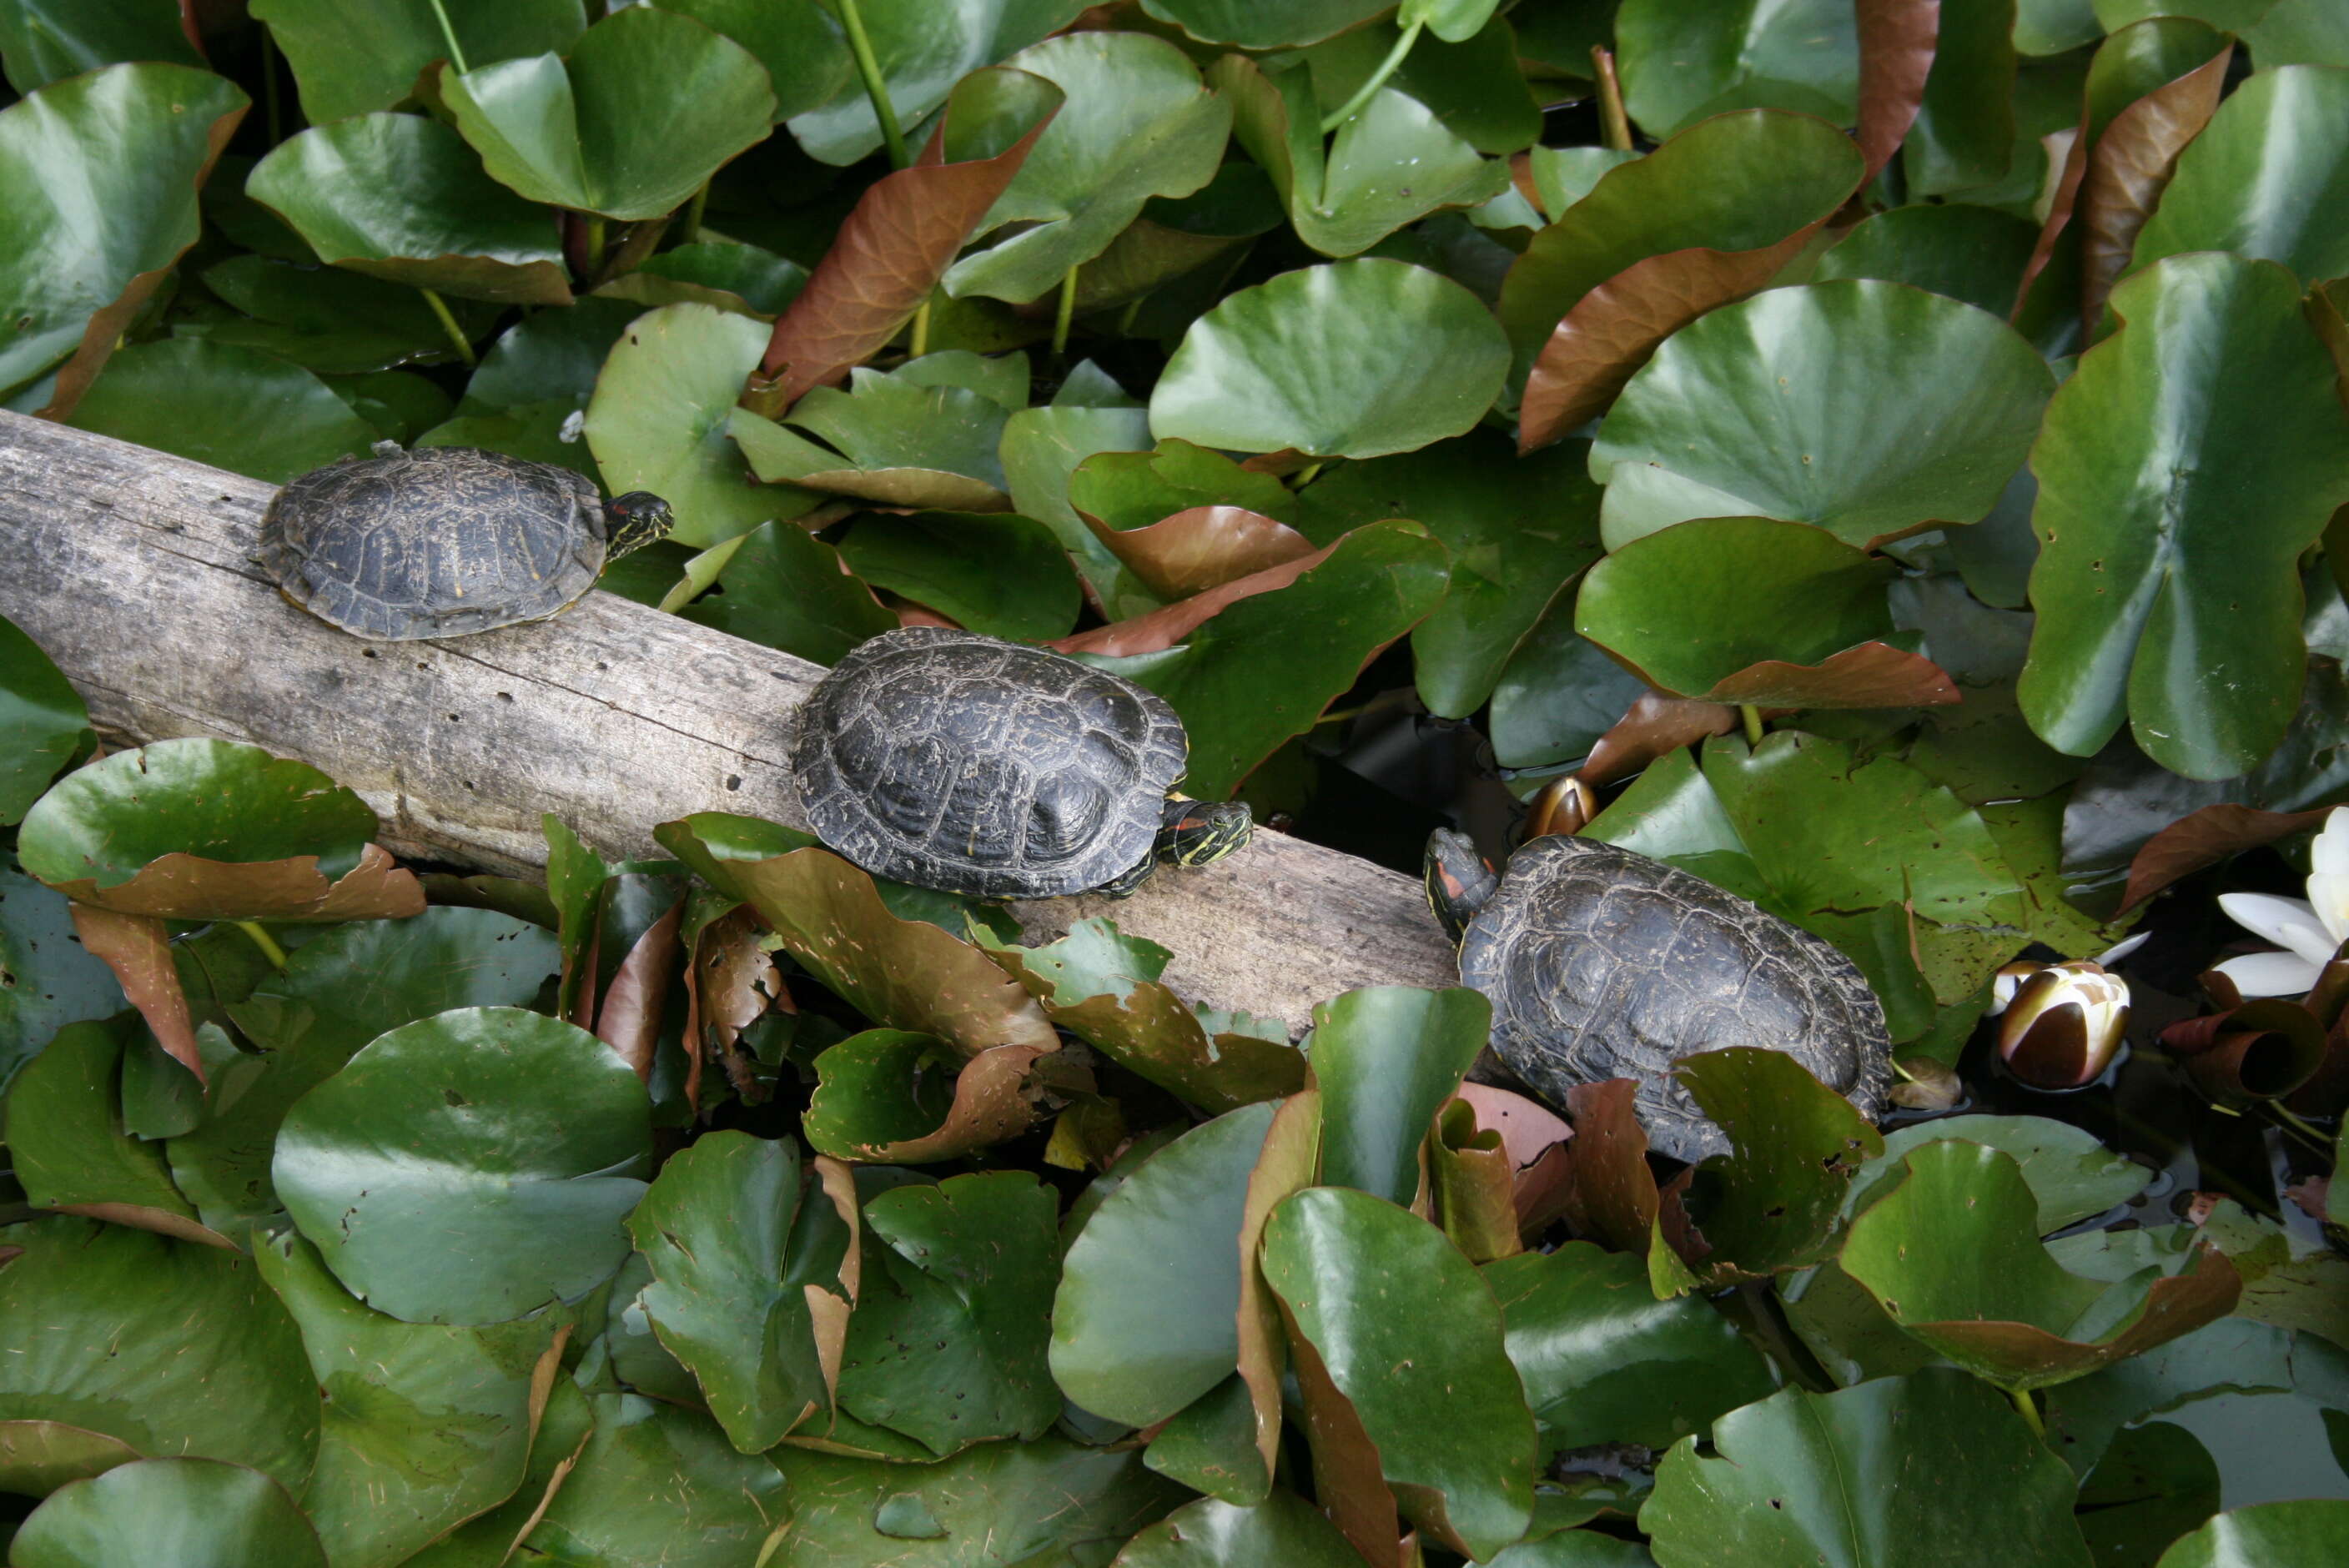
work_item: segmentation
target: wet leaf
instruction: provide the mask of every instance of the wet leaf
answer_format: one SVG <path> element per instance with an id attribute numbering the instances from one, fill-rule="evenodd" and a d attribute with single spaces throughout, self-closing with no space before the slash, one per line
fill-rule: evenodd
<path id="1" fill-rule="evenodd" d="M 215 1246 L 233 1244 L 198 1223 L 195 1209 L 171 1182 L 160 1150 L 130 1135 L 123 1127 L 116 1084 L 124 1050 L 138 1031 L 135 1023 L 83 1023 L 67 1026 L 18 1075 L 7 1096 L 6 1135 L 16 1178 L 35 1207 L 65 1210 Z"/>
<path id="2" fill-rule="evenodd" d="M 650 1152 L 646 1091 L 627 1066 L 594 1037 L 561 1021 L 512 1008 L 474 1007 L 443 1014 L 384 1034 L 289 1109 L 279 1132 L 272 1174 L 279 1199 L 340 1281 L 378 1310 L 409 1322 L 483 1323 L 514 1317 L 556 1299 L 574 1299 L 610 1275 L 628 1251 L 622 1221 L 646 1190 L 639 1177 Z"/>
<path id="3" fill-rule="evenodd" d="M 1732 1563 L 1792 1568 L 1827 1554 L 1834 1561 L 1893 1565 L 1928 1563 L 1952 1541 L 1996 1540 L 2001 1561 L 2023 1568 L 2085 1568 L 2091 1560 L 2072 1516 L 2075 1485 L 2070 1470 L 2041 1444 L 1996 1391 L 1953 1369 L 1932 1368 L 1821 1396 L 1793 1387 L 1715 1421 L 1713 1438 L 1719 1458 L 1700 1457 L 1694 1438 L 1683 1439 L 1664 1460 L 1639 1518 L 1661 1568 L 1707 1568 Z"/>
<path id="4" fill-rule="evenodd" d="M 28 95 L 59 79 L 111 64 L 143 60 L 201 67 L 205 63 L 192 43 L 176 5 L 164 0 L 14 0 L 0 15 L 0 57 L 5 57 L 7 82 L 20 95 Z"/>
<path id="5" fill-rule="evenodd" d="M 57 773 L 91 744 L 92 734 L 84 700 L 39 646 L 11 622 L 0 617 L 0 825 L 16 825 L 48 786 Z"/>
<path id="6" fill-rule="evenodd" d="M 79 944 L 67 900 L 6 865 L 0 865 L 0 1090 L 58 1030 L 81 1020 L 106 1017 L 120 1008 L 125 995 L 109 966 Z"/>
<path id="7" fill-rule="evenodd" d="M 1507 363 L 1505 340 L 1481 304 L 1461 285 L 1414 266 L 1381 260 L 1361 260 L 1302 269 L 1227 296 L 1187 332 L 1151 397 L 1151 428 L 1159 438 L 1178 437 L 1206 446 L 1255 453 L 1291 449 L 1316 457 L 1367 458 L 1413 449 L 1471 428 L 1500 391 Z M 1392 379 L 1388 370 L 1402 364 L 1422 368 L 1409 380 Z"/>
<path id="8" fill-rule="evenodd" d="M 2025 220 L 1987 207 L 1951 202 L 1896 208 L 1863 220 L 1819 259 L 1817 279 L 1869 278 L 1907 284 L 1963 302 L 2002 317 L 2013 311 L 2036 233 Z"/>
<path id="9" fill-rule="evenodd" d="M 2127 266 L 2140 232 L 2162 197 L 2181 151 L 2209 122 L 2221 92 L 2231 52 L 2223 46 L 2210 60 L 2120 109 L 2099 132 L 2080 184 L 2075 212 L 2080 223 L 2084 330 L 2092 332 L 2116 280 Z M 2098 93 L 2092 76 L 2090 97 L 2092 116 Z"/>
<path id="10" fill-rule="evenodd" d="M 1253 1405 L 1259 1464 L 1268 1483 L 1278 1465 L 1285 1405 L 1285 1370 L 1289 1363 L 1288 1339 L 1278 1300 L 1262 1269 L 1261 1239 L 1271 1212 L 1291 1194 L 1313 1183 L 1319 1165 L 1320 1124 L 1319 1090 L 1308 1088 L 1279 1102 L 1247 1185 L 1241 1213 L 1237 1370 Z M 1384 1493 L 1384 1480 L 1372 1473 L 1367 1477 L 1382 1498 L 1386 1522 L 1393 1522 L 1392 1499 Z M 1218 1495 L 1244 1503 L 1257 1500 L 1255 1489 L 1237 1489 Z M 1346 1516 L 1352 1505 L 1333 1496 L 1332 1518 Z M 1311 1365 L 1299 1363 L 1299 1376 L 1313 1376 Z M 1328 1390 L 1317 1386 L 1312 1395 L 1319 1399 Z M 1318 1384 L 1327 1385 L 1324 1368 Z"/>
<path id="11" fill-rule="evenodd" d="M 1008 1438 L 1028 1442 L 1040 1437 L 1061 1414 L 1061 1398 L 1047 1364 L 1050 1303 L 1059 1255 L 1055 1195 L 1028 1172 L 1004 1171 L 904 1185 L 867 1197 L 864 1212 L 864 1277 L 840 1372 L 840 1407 L 858 1419 L 912 1437 L 939 1457 L 950 1456 L 974 1442 Z"/>
<path id="12" fill-rule="evenodd" d="M 2107 1149 L 2085 1129 L 2041 1117 L 1974 1114 L 1939 1118 L 1896 1130 L 1885 1135 L 1883 1154 L 1868 1161 L 1850 1188 L 1854 1212 L 1870 1200 L 1909 1151 L 1925 1143 L 1956 1139 L 2004 1151 L 2014 1158 L 2038 1205 L 2034 1233 L 2044 1236 L 2128 1202 L 2153 1179 L 2147 1168 Z"/>
<path id="13" fill-rule="evenodd" d="M 1291 1492 L 1275 1490 L 1262 1504 L 1242 1508 L 1211 1496 L 1190 1502 L 1133 1538 L 1113 1561 L 1113 1568 L 1251 1568 L 1257 1564 L 1278 1563 L 1288 1568 L 1358 1568 L 1362 1558 L 1319 1511 Z"/>
<path id="14" fill-rule="evenodd" d="M 168 1458 L 140 1460 L 59 1489 L 18 1528 L 10 1545 L 11 1562 L 26 1568 L 104 1568 L 124 1563 L 233 1562 L 250 1568 L 326 1568 L 328 1559 L 300 1508 L 280 1484 L 258 1470 L 211 1459 Z"/>
<path id="15" fill-rule="evenodd" d="M 302 1498 L 305 1511 L 336 1563 L 396 1564 L 460 1522 L 503 1501 L 520 1485 L 567 1324 L 559 1315 L 471 1328 L 414 1325 L 385 1316 L 353 1300 L 326 1271 L 313 1246 L 288 1233 L 259 1246 L 256 1265 L 298 1326 L 325 1408 L 318 1458 Z"/>
<path id="16" fill-rule="evenodd" d="M 802 1133 L 819 1151 L 847 1161 L 916 1163 L 954 1158 L 1016 1136 L 1031 1125 L 1038 1109 L 1029 1092 L 1030 1075 L 1039 1058 L 1051 1054 L 1054 1047 L 1005 1044 L 967 1056 L 931 1035 L 876 1028 L 853 1036 L 823 1051 L 813 1063 L 820 1080 L 802 1121 Z"/>
<path id="17" fill-rule="evenodd" d="M 1800 111 L 1840 125 L 1853 120 L 1859 85 L 1859 51 L 1853 8 L 1826 0 L 1802 0 L 1775 7 L 1749 2 L 1719 6 L 1702 0 L 1626 0 L 1615 22 L 1626 108 L 1642 130 L 1661 139 L 1713 113 L 1755 107 Z"/>
<path id="18" fill-rule="evenodd" d="M 453 130 L 426 117 L 381 113 L 360 116 L 314 129 L 283 142 L 255 167 L 246 183 L 249 195 L 282 215 L 323 259 L 372 277 L 502 304 L 568 304 L 571 301 L 554 217 L 487 178 L 474 154 Z"/>
<path id="19" fill-rule="evenodd" d="M 135 62 L 67 77 L 0 110 L 0 205 L 13 219 L 0 245 L 0 315 L 13 328 L 0 355 L 0 394 L 9 393 L 56 369 L 57 380 L 40 398 L 42 415 L 61 419 L 72 409 L 168 271 L 199 236 L 197 192 L 249 103 L 242 92 L 222 77 L 183 65 Z"/>
<path id="20" fill-rule="evenodd" d="M 1173 954 L 1154 943 L 1121 934 L 1113 922 L 1097 918 L 1078 922 L 1064 937 L 1043 946 L 1025 947 L 980 937 L 980 944 L 1007 972 L 1021 983 L 1056 1025 L 1079 1036 L 1121 1067 L 1215 1114 L 1302 1088 L 1307 1058 L 1284 1040 L 1272 1041 L 1233 1031 L 1216 1030 L 1158 978 Z"/>
<path id="21" fill-rule="evenodd" d="M 2349 1548 L 2349 1502 L 2334 1499 L 2271 1502 L 2222 1513 L 2171 1547 L 2160 1559 L 2160 1568 L 2254 1568 L 2259 1565 L 2320 1563 Z"/>
<path id="22" fill-rule="evenodd" d="M 1263 1265 L 1295 1337 L 1309 1344 L 1331 1383 L 1356 1412 L 1404 1514 L 1430 1536 L 1472 1556 L 1486 1557 L 1522 1535 L 1531 1516 L 1534 1427 L 1516 1373 L 1504 1353 L 1500 1310 L 1486 1284 L 1436 1229 L 1376 1197 L 1345 1189 L 1317 1186 L 1295 1194 L 1276 1209 L 1265 1231 Z"/>
<path id="23" fill-rule="evenodd" d="M 2017 19 L 2013 0 L 1979 0 L 1940 7 L 1916 119 L 1907 135 L 1903 170 L 1911 193 L 1940 195 L 1992 185 L 2007 174 L 2016 150 L 2016 118 L 2013 104 L 2018 60 L 2013 36 Z M 1867 141 L 1868 71 L 1864 53 L 1862 101 L 1862 141 Z M 1928 9 L 1920 4 L 1891 7 L 1910 17 Z M 1869 26 L 1863 20 L 1864 51 Z"/>
<path id="24" fill-rule="evenodd" d="M 772 1456 L 789 1487 L 794 1511 L 770 1562 L 771 1568 L 830 1568 L 844 1563 L 886 1562 L 894 1568 L 1008 1568 L 1023 1563 L 1106 1562 L 1111 1549 L 1183 1495 L 1181 1488 L 1145 1470 L 1136 1451 L 1081 1447 L 1056 1436 L 1035 1442 L 984 1444 L 938 1466 L 912 1467 L 786 1448 Z"/>
<path id="25" fill-rule="evenodd" d="M 813 536 L 796 521 L 762 522 L 735 542 L 715 576 L 725 591 L 686 606 L 680 613 L 691 621 L 826 665 L 836 662 L 859 642 L 897 626 L 897 618 L 879 603 L 866 583 L 843 569 L 841 553 Z"/>
<path id="26" fill-rule="evenodd" d="M 858 519 L 840 542 L 840 557 L 862 579 L 947 616 L 964 627 L 1006 640 L 1040 642 L 1067 634 L 1077 618 L 1082 596 L 1080 585 L 1056 537 L 1040 523 L 1013 514 L 932 511 L 903 517 L 872 513 Z"/>
<path id="27" fill-rule="evenodd" d="M 1250 1178 L 1274 1119 L 1275 1107 L 1264 1103 L 1232 1111 L 1187 1132 L 1133 1171 L 1100 1206 L 1070 1246 L 1052 1308 L 1051 1373 L 1071 1399 L 1095 1414 L 1141 1427 L 1164 1420 L 1220 1384 L 1238 1365 L 1242 1274 L 1249 1261 L 1239 1247 Z"/>
<path id="28" fill-rule="evenodd" d="M 631 1395 L 590 1395 L 594 1428 L 569 1474 L 520 1545 L 553 1563 L 613 1564 L 666 1561 L 665 1568 L 736 1568 L 753 1556 L 789 1509 L 786 1482 L 766 1457 L 736 1453 L 709 1417 Z"/>
<path id="29" fill-rule="evenodd" d="M 1725 1317 L 1700 1296 L 1656 1300 L 1641 1257 L 1604 1251 L 1588 1242 L 1568 1242 L 1551 1253 L 1526 1253 L 1487 1264 L 1481 1272 L 1502 1306 L 1508 1356 L 1525 1382 L 1526 1398 L 1540 1425 L 1543 1453 L 1609 1443 L 1630 1443 L 1661 1449 L 1691 1433 L 1706 1433 L 1718 1417 L 1774 1392 L 1776 1381 L 1768 1364 Z"/>
<path id="30" fill-rule="evenodd" d="M 1451 1099 L 1491 1034 L 1492 1007 L 1481 993 L 1462 987 L 1434 991 L 1401 985 L 1352 990 L 1316 1006 L 1309 1052 L 1321 1097 L 1322 1142 L 1319 1179 L 1323 1184 L 1354 1188 L 1409 1208 L 1420 1185 L 1419 1151 L 1437 1111 Z"/>
<path id="31" fill-rule="evenodd" d="M 1008 188 L 1063 102 L 1059 87 L 1022 72 L 990 69 L 965 77 L 914 166 L 890 173 L 868 186 L 800 294 L 775 325 L 759 367 L 774 385 L 772 412 L 793 404 L 811 387 L 832 384 L 883 347 L 929 296 L 988 211 Z"/>
<path id="32" fill-rule="evenodd" d="M 363 455 L 377 438 L 377 430 L 312 372 L 254 348 L 198 338 L 178 338 L 135 345 L 116 352 L 70 416 L 73 425 L 277 484 L 345 457 Z"/>
<path id="33" fill-rule="evenodd" d="M 894 506 L 953 511 L 997 511 L 1009 509 L 998 452 L 1009 411 L 1000 401 L 966 386 L 916 379 L 913 366 L 892 375 L 857 368 L 847 389 L 816 386 L 802 395 L 789 415 L 790 428 L 737 409 L 728 427 L 761 478 Z"/>
<path id="34" fill-rule="evenodd" d="M 1153 593 L 1171 601 L 1205 592 L 1312 554 L 1313 543 L 1283 522 L 1238 507 L 1214 505 L 1180 511 L 1156 522 L 1127 531 L 1099 527 L 1095 536 Z"/>
<path id="35" fill-rule="evenodd" d="M 2298 284 L 2276 263 L 2202 253 L 2168 259 L 2122 283 L 2112 297 L 2124 328 L 2088 354 L 2054 402 L 2033 462 L 2042 485 L 2032 524 L 2044 542 L 2031 590 L 2039 616 L 2019 690 L 2033 728 L 2063 752 L 2089 756 L 2111 739 L 2127 712 L 2137 743 L 2161 765 L 2190 778 L 2219 779 L 2247 771 L 2279 745 L 2299 700 L 2303 658 L 2297 559 L 2349 492 L 2349 425 L 2334 390 L 2332 366 L 2298 315 Z M 2256 476 L 2257 527 L 2242 526 L 2241 475 Z M 2222 450 L 2227 480 L 2196 466 L 2195 454 Z M 2198 651 L 2186 667 L 2174 655 L 2188 643 Z"/>
<path id="36" fill-rule="evenodd" d="M 1850 280 L 1775 291 L 1714 312 L 1671 337 L 1623 390 L 1591 451 L 1591 475 L 1608 485 L 1601 528 L 1610 549 L 1686 519 L 1754 514 L 1813 523 L 1863 549 L 1931 526 L 1975 521 L 1987 513 L 2026 453 L 2054 380 L 2035 351 L 2002 321 L 1958 302 L 1893 284 Z"/>
<path id="37" fill-rule="evenodd" d="M 1852 1223 L 1839 1262 L 1909 1334 L 1949 1358 L 2004 1387 L 2025 1390 L 2078 1377 L 2210 1322 L 2233 1308 L 2240 1287 L 2234 1268 L 2214 1252 L 2201 1252 L 2186 1273 L 2107 1284 L 2064 1270 L 2037 1241 L 2037 1202 L 2012 1155 L 1979 1144 L 1928 1143 L 1907 1155 L 1908 1175 Z"/>
<path id="38" fill-rule="evenodd" d="M 766 334 L 761 323 L 701 304 L 664 305 L 636 320 L 612 348 L 586 413 L 585 436 L 605 481 L 616 491 L 643 488 L 668 500 L 676 514 L 675 542 L 705 548 L 746 532 L 766 521 L 795 517 L 815 504 L 816 497 L 802 490 L 757 484 L 748 461 L 728 434 L 727 418 L 757 361 Z"/>
<path id="39" fill-rule="evenodd" d="M 319 1434 L 319 1403 L 294 1324 L 257 1275 L 250 1258 L 88 1219 L 57 1216 L 0 1230 L 0 1243 L 13 1254 L 0 1269 L 0 1420 L 59 1420 L 118 1439 L 143 1455 L 192 1455 L 254 1466 L 285 1485 L 299 1487 L 310 1471 Z"/>
<path id="40" fill-rule="evenodd" d="M 2220 107 L 2206 129 L 2180 155 L 2158 208 L 2137 234 L 2128 266 L 2136 271 L 2171 254 L 2220 249 L 2282 263 L 2307 284 L 2349 273 L 2349 230 L 2339 224 L 2307 222 L 2310 214 L 2337 211 L 2349 197 L 2349 72 L 2335 67 L 2295 66 L 2258 72 Z"/>

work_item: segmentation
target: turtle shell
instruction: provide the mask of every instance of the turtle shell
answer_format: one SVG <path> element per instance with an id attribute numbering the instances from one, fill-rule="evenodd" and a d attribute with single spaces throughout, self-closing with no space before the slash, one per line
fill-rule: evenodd
<path id="1" fill-rule="evenodd" d="M 860 644 L 819 685 L 800 711 L 792 760 L 809 824 L 826 844 L 876 875 L 988 898 L 1050 898 L 1098 887 L 1139 865 L 1153 852 L 1166 793 L 1185 771 L 1188 746 L 1181 722 L 1164 699 L 1121 677 L 1045 651 L 950 628 L 906 627 Z"/>
<path id="2" fill-rule="evenodd" d="M 1540 1094 L 1560 1103 L 1572 1086 L 1616 1078 L 1639 1078 L 1638 1110 L 1655 1150 L 1689 1161 L 1728 1149 L 1727 1138 L 1702 1112 L 1670 1068 L 1681 1057 L 1734 1046 L 1784 1049 L 1872 1120 L 1879 1113 L 1890 1074 L 1890 1046 L 1879 1003 L 1857 967 L 1834 946 L 1706 881 L 1620 847 L 1586 838 L 1553 835 L 1532 840 L 1510 860 L 1498 890 L 1467 926 L 1459 955 L 1462 981 L 1485 994 L 1495 1006 L 1494 1048 L 1504 1063 Z"/>
<path id="3" fill-rule="evenodd" d="M 288 599 L 347 632 L 371 640 L 400 640 L 474 633 L 554 615 L 595 585 L 606 556 L 606 527 L 599 493 L 588 479 L 573 469 L 471 448 L 424 448 L 407 452 L 387 444 L 367 459 L 340 462 L 295 478 L 274 498 L 263 519 L 260 560 Z"/>

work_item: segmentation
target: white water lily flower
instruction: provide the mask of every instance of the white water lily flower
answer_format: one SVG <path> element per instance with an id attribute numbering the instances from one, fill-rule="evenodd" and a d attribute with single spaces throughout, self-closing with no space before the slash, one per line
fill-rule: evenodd
<path id="1" fill-rule="evenodd" d="M 2004 1016 L 1997 1052 L 2019 1079 L 2040 1088 L 2054 1089 L 2079 1088 L 2094 1081 L 2110 1066 L 2122 1044 L 2130 1013 L 2130 995 L 2127 983 L 2092 961 L 2074 961 L 2043 967 L 2021 983 Z"/>
<path id="2" fill-rule="evenodd" d="M 2336 808 L 2312 844 L 2312 871 L 2305 882 L 2306 900 L 2245 892 L 2220 894 L 2219 902 L 2223 912 L 2238 924 L 2283 949 L 2240 955 L 2214 965 L 2244 997 L 2300 996 L 2310 990 L 2349 934 L 2349 814 Z"/>

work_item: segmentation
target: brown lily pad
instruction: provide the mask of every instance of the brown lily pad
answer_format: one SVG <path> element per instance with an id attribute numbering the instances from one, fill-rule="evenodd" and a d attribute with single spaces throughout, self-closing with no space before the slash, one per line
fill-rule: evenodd
<path id="1" fill-rule="evenodd" d="M 307 855 L 264 862 L 228 862 L 177 852 L 156 858 L 129 880 L 105 888 L 90 878 L 57 884 L 57 890 L 76 902 L 125 914 L 182 921 L 256 920 L 327 923 L 357 919 L 403 918 L 420 913 L 426 905 L 422 885 L 378 844 L 363 848 L 357 867 L 332 882 L 318 871 L 319 857 Z"/>
<path id="2" fill-rule="evenodd" d="M 1180 511 L 1143 528 L 1118 530 L 1084 512 L 1079 514 L 1109 551 L 1161 598 L 1180 600 L 1313 554 L 1316 547 L 1304 535 L 1279 521 L 1235 505 L 1204 505 Z"/>
<path id="3" fill-rule="evenodd" d="M 1806 665 L 1776 660 L 1759 661 L 1719 681 L 1702 699 L 1710 702 L 1791 708 L 1926 707 L 1959 703 L 1962 695 L 1946 672 L 1923 656 L 1878 642 L 1868 642 L 1839 651 L 1817 664 Z"/>

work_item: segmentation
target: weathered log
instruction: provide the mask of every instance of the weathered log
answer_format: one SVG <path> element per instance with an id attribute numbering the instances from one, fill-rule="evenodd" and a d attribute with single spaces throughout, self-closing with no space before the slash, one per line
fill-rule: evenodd
<path id="1" fill-rule="evenodd" d="M 119 743 L 204 735 L 247 741 L 314 764 L 360 792 L 383 818 L 385 842 L 400 851 L 513 872 L 543 864 L 540 813 L 553 812 L 606 856 L 649 856 L 655 824 L 698 810 L 731 810 L 801 825 L 783 748 L 789 713 L 824 673 L 819 666 L 599 591 L 553 622 L 445 641 L 371 645 L 339 633 L 283 600 L 253 559 L 268 484 L 111 438 L 0 411 L 0 611 L 44 646 L 86 697 L 101 731 Z M 1189 999 L 1306 1024 L 1312 1002 L 1361 985 L 1453 983 L 1453 958 L 1411 878 L 1305 841 L 1261 831 L 1248 848 L 1216 866 L 1162 875 L 1129 901 L 1075 898 L 1013 905 L 1030 941 L 1046 940 L 1082 917 L 1102 913 L 1174 953 L 1166 980 Z"/>

